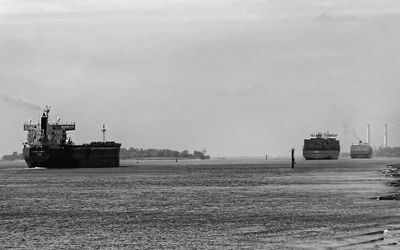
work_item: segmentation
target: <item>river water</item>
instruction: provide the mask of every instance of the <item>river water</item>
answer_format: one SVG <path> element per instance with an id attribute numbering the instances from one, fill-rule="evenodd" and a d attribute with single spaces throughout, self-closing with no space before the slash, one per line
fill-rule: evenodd
<path id="1" fill-rule="evenodd" d="M 353 249 L 396 249 L 400 243 L 400 201 L 376 200 L 377 196 L 396 192 L 396 188 L 386 185 L 392 178 L 381 173 L 389 163 L 399 163 L 400 159 L 316 161 L 299 161 L 293 170 L 289 161 L 254 159 L 222 159 L 218 160 L 144 161 L 121 161 L 121 168 L 81 169 L 27 169 L 23 161 L 9 162 L 0 162 L 0 245 L 4 248 L 37 249 L 91 249 L 95 248 L 146 249 Z"/>

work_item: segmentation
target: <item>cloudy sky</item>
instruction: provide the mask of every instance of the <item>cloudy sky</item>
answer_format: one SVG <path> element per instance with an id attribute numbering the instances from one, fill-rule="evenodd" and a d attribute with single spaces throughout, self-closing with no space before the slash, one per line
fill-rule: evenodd
<path id="1" fill-rule="evenodd" d="M 400 145 L 400 31 L 400 2 L 396 0 L 213 0 L 36 0 L 0 0 L 0 106 L 1 124 L 0 155 L 21 150 L 26 135 L 21 126 L 27 119 L 38 120 L 42 107 L 50 105 L 52 118 L 59 116 L 65 121 L 76 121 L 77 131 L 69 133 L 75 142 L 80 143 L 101 140 L 101 127 L 104 122 L 108 128 L 107 139 L 122 142 L 123 147 L 187 149 L 191 151 L 205 148 L 213 156 L 260 156 L 265 155 L 286 156 L 294 145 L 300 155 L 303 141 L 310 133 L 327 130 L 337 133 L 343 151 L 349 151 L 350 143 L 365 138 L 366 124 L 371 123 L 372 146 L 382 146 L 384 122 L 389 125 L 389 146 Z"/>

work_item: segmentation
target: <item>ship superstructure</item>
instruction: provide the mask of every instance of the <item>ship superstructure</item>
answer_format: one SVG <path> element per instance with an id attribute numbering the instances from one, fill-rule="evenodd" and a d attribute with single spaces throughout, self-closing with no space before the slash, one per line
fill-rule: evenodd
<path id="1" fill-rule="evenodd" d="M 48 146 L 50 147 L 54 147 L 59 145 L 72 144 L 72 142 L 67 140 L 67 131 L 71 131 L 75 130 L 75 123 L 59 123 L 60 119 L 57 119 L 57 122 L 51 123 L 49 121 L 49 114 L 50 110 L 47 106 L 42 115 L 40 123 L 34 124 L 30 122 L 24 124 L 24 131 L 27 131 L 27 142 L 23 144 L 26 147 L 44 147 Z"/>
<path id="2" fill-rule="evenodd" d="M 47 106 L 40 119 L 40 123 L 34 124 L 30 121 L 24 124 L 24 130 L 27 131 L 27 140 L 24 144 L 23 153 L 24 158 L 29 167 L 63 168 L 86 167 L 115 167 L 119 166 L 119 154 L 121 144 L 110 141 L 105 141 L 104 135 L 105 129 L 103 124 L 103 142 L 92 142 L 88 144 L 76 145 L 67 136 L 67 131 L 71 131 L 75 130 L 75 123 L 61 123 L 59 118 L 54 122 L 49 122 L 49 114 L 50 110 Z"/>
<path id="3" fill-rule="evenodd" d="M 303 157 L 307 160 L 330 159 L 338 159 L 340 151 L 340 141 L 336 140 L 337 134 L 332 134 L 328 132 L 322 133 L 319 132 L 315 134 L 311 134 L 311 139 L 304 139 L 303 153 Z"/>

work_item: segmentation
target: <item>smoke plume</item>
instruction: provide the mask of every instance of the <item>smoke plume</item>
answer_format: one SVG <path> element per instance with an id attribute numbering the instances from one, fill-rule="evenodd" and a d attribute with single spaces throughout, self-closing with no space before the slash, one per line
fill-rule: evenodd
<path id="1" fill-rule="evenodd" d="M 358 140 L 356 141 L 361 141 L 360 137 L 356 134 L 356 132 L 354 128 L 351 129 L 351 130 L 354 138 Z"/>
<path id="2" fill-rule="evenodd" d="M 342 125 L 343 125 L 343 128 L 344 136 L 348 138 L 352 138 L 357 140 L 358 141 L 362 141 L 362 140 L 357 134 L 356 130 L 352 127 L 352 123 L 349 121 L 344 121 Z"/>
<path id="3" fill-rule="evenodd" d="M 40 111 L 41 109 L 41 107 L 39 105 L 35 104 L 32 103 L 19 98 L 16 98 L 8 95 L 2 94 L 0 94 L 0 98 L 3 102 L 17 106 L 25 108 L 28 108 L 36 111 Z"/>

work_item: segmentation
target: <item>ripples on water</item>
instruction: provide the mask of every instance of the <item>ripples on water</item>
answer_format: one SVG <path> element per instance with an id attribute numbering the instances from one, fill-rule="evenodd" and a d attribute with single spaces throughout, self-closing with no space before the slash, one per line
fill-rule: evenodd
<path id="1" fill-rule="evenodd" d="M 372 248 L 378 246 L 394 247 L 400 240 L 399 201 L 379 201 L 373 197 L 394 192 L 394 188 L 384 184 L 391 180 L 380 172 L 390 161 L 380 160 L 299 161 L 295 169 L 291 169 L 288 161 L 245 160 L 173 161 L 143 161 L 139 163 L 124 161 L 121 168 L 83 169 L 41 169 L 37 171 L 26 169 L 23 162 L 9 164 L 4 162 L 0 163 L 1 198 L 0 203 L 0 244 L 5 248 L 77 248 L 149 248 L 156 249 L 169 248 L 193 249 L 224 248 L 228 249 L 237 248 L 261 249 L 272 248 Z"/>

